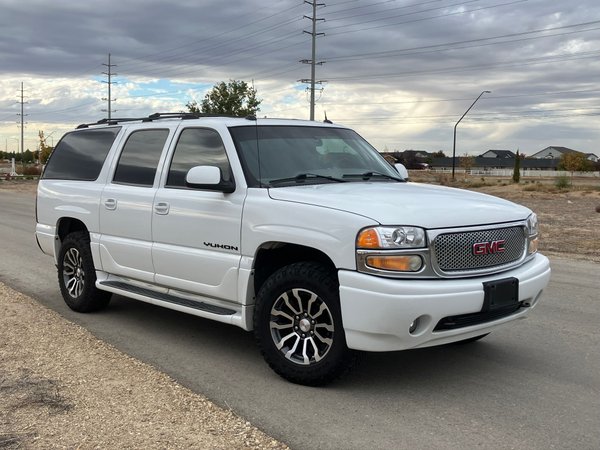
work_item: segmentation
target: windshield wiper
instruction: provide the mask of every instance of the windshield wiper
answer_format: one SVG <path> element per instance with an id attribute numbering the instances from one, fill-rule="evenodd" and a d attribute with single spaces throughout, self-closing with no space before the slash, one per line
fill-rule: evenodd
<path id="1" fill-rule="evenodd" d="M 371 179 L 373 177 L 382 177 L 397 181 L 404 182 L 407 180 L 380 172 L 374 171 L 369 171 L 361 174 L 344 174 L 342 178 L 357 178 L 359 177 L 366 181 Z"/>
<path id="2" fill-rule="evenodd" d="M 345 180 L 331 176 L 311 173 L 302 173 L 292 177 L 276 179 L 270 181 L 269 184 L 277 184 L 290 182 L 301 183 L 305 182 L 306 180 L 319 179 L 323 179 L 336 182 L 347 182 Z"/>

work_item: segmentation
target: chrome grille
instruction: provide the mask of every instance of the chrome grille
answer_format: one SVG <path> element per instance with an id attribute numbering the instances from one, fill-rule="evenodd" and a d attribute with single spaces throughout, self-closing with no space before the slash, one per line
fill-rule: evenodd
<path id="1" fill-rule="evenodd" d="M 438 268 L 444 272 L 475 271 L 508 265 L 519 260 L 524 254 L 527 240 L 524 227 L 517 226 L 513 227 L 463 232 L 443 233 L 437 236 L 432 243 Z M 473 250 L 474 244 L 495 242 L 496 241 L 504 241 L 504 251 L 476 255 Z"/>

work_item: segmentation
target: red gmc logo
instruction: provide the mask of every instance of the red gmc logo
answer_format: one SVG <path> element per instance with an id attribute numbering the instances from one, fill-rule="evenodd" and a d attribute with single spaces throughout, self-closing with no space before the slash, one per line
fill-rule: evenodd
<path id="1" fill-rule="evenodd" d="M 499 240 L 495 241 L 477 243 L 473 244 L 472 249 L 472 253 L 475 255 L 486 255 L 490 254 L 501 253 L 505 251 L 505 240 Z"/>

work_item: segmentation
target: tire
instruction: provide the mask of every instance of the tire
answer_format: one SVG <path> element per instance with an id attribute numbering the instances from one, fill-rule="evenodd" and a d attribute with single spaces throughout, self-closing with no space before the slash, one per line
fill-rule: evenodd
<path id="1" fill-rule="evenodd" d="M 58 280 L 63 299 L 70 309 L 83 313 L 101 310 L 107 306 L 111 297 L 111 293 L 97 289 L 95 285 L 96 279 L 95 269 L 91 253 L 89 236 L 87 232 L 80 231 L 69 234 L 63 241 L 58 255 Z"/>
<path id="2" fill-rule="evenodd" d="M 300 262 L 283 267 L 270 276 L 265 282 L 258 293 L 254 315 L 254 330 L 257 343 L 265 360 L 278 375 L 294 383 L 311 386 L 324 385 L 338 378 L 354 364 L 355 354 L 347 348 L 341 317 L 338 283 L 335 274 L 321 264 L 310 262 Z"/>

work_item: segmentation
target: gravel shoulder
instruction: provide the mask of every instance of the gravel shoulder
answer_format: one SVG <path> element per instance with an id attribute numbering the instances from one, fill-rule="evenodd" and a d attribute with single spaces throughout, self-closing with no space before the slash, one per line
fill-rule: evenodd
<path id="1" fill-rule="evenodd" d="M 31 299 L 0 283 L 0 419 L 0 449 L 31 448 L 194 448 L 217 449 L 284 449 L 288 447 L 268 436 L 232 412 L 221 408 L 177 383 L 166 375 L 147 365 L 124 354 Z"/>

